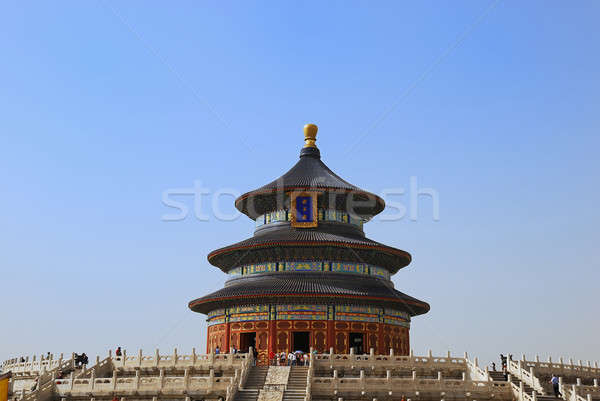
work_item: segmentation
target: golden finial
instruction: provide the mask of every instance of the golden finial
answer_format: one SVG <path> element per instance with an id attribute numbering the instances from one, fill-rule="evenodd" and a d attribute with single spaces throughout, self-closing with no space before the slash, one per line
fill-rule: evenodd
<path id="1" fill-rule="evenodd" d="M 311 124 L 306 124 L 304 127 L 305 144 L 304 147 L 305 148 L 311 147 L 316 148 L 316 137 L 318 129 L 317 125 Z"/>

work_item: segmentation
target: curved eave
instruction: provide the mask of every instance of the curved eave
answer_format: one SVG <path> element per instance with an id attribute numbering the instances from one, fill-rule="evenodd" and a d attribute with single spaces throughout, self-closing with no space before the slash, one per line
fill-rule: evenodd
<path id="1" fill-rule="evenodd" d="M 411 316 L 417 316 L 429 312 L 430 308 L 429 304 L 425 302 L 417 300 L 400 300 L 396 298 L 388 297 L 375 297 L 356 295 L 343 295 L 331 293 L 304 293 L 300 294 L 296 293 L 278 293 L 272 294 L 242 295 L 218 298 L 199 298 L 189 302 L 188 307 L 194 312 L 206 314 L 215 309 L 235 305 L 239 305 L 241 300 L 244 303 L 268 302 L 275 303 L 280 300 L 297 301 L 304 302 L 311 300 L 319 301 L 324 303 L 329 302 L 333 299 L 345 301 L 357 301 L 365 304 L 380 303 L 406 311 Z"/>
<path id="2" fill-rule="evenodd" d="M 352 189 L 324 186 L 313 185 L 309 186 L 285 186 L 274 188 L 263 188 L 247 192 L 236 199 L 235 206 L 239 211 L 245 214 L 252 219 L 256 219 L 259 216 L 267 212 L 274 211 L 279 208 L 283 208 L 283 204 L 278 207 L 276 198 L 282 194 L 293 191 L 308 191 L 340 194 L 346 196 L 350 195 L 354 196 L 357 202 L 367 202 L 373 199 L 374 205 L 370 206 L 366 205 L 357 207 L 353 212 L 357 215 L 362 217 L 369 218 L 378 214 L 384 210 L 385 206 L 385 201 L 380 197 L 367 191 L 362 190 L 358 188 Z M 326 205 L 327 208 L 336 208 L 332 205 Z M 346 203 L 345 201 L 339 201 L 342 205 Z M 346 208 L 338 208 L 343 211 Z"/>
<path id="3" fill-rule="evenodd" d="M 253 263 L 275 261 L 283 257 L 280 253 L 275 250 L 278 248 L 288 249 L 299 248 L 318 248 L 326 253 L 332 248 L 343 251 L 350 251 L 350 258 L 345 259 L 361 263 L 369 263 L 386 268 L 392 274 L 411 263 L 411 255 L 407 252 L 394 248 L 378 244 L 371 244 L 349 243 L 341 241 L 320 241 L 280 240 L 278 241 L 268 241 L 251 244 L 243 244 L 244 242 L 215 250 L 208 255 L 208 262 L 226 272 L 237 265 L 243 265 L 245 260 L 249 260 Z M 252 259 L 252 253 L 261 251 L 262 250 L 271 250 L 273 254 L 271 260 Z M 377 252 L 384 256 L 386 260 L 391 259 L 391 262 L 384 263 L 373 260 L 378 257 Z M 310 257 L 305 260 L 318 260 L 323 258 L 317 251 Z M 367 255 L 361 256 L 355 254 L 355 251 L 367 251 L 372 254 L 371 257 Z M 293 257 L 288 260 L 298 259 Z"/>
<path id="4" fill-rule="evenodd" d="M 220 308 L 243 304 L 254 304 L 263 303 L 274 304 L 287 302 L 298 303 L 314 302 L 319 304 L 330 303 L 334 298 L 336 303 L 371 305 L 378 305 L 406 311 L 412 316 L 426 313 L 429 309 L 429 304 L 396 290 L 392 282 L 388 280 L 355 274 L 332 272 L 270 272 L 244 277 L 239 277 L 228 280 L 223 288 L 190 302 L 189 307 L 196 312 L 205 313 Z"/>

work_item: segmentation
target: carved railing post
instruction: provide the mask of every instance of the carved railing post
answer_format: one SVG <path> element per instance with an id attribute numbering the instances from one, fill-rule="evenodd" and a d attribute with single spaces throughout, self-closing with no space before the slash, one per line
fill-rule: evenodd
<path id="1" fill-rule="evenodd" d="M 524 385 L 523 381 L 520 381 L 519 386 L 520 401 L 521 400 L 523 400 L 524 389 Z"/>

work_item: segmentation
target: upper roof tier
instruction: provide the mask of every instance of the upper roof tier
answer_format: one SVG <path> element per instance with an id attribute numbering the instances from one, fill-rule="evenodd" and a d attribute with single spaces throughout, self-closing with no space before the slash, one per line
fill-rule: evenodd
<path id="1" fill-rule="evenodd" d="M 315 145 L 317 129 L 316 125 L 308 124 L 304 127 L 305 144 L 300 153 L 300 160 L 287 172 L 277 179 L 255 190 L 246 193 L 237 198 L 235 204 L 236 208 L 253 219 L 266 213 L 289 207 L 285 194 L 291 191 L 304 191 L 327 192 L 327 196 L 318 196 L 318 207 L 324 209 L 337 209 L 368 219 L 384 210 L 385 204 L 384 200 L 378 196 L 354 186 L 341 178 L 325 165 L 320 158 L 320 151 Z"/>

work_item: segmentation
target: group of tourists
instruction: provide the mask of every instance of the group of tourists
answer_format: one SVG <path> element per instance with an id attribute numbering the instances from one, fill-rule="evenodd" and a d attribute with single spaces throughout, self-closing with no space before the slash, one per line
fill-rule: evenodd
<path id="1" fill-rule="evenodd" d="M 302 366 L 309 365 L 310 359 L 310 354 L 299 350 L 298 351 L 286 353 L 285 351 L 278 353 L 274 353 L 272 350 L 269 354 L 269 361 L 270 365 L 275 366 Z M 312 352 L 316 354 L 316 350 Z"/>
<path id="2" fill-rule="evenodd" d="M 88 364 L 89 362 L 88 356 L 84 353 L 83 353 L 80 355 L 76 353 L 74 353 L 74 359 L 76 368 L 77 367 L 81 367 Z"/>
<path id="3" fill-rule="evenodd" d="M 232 346 L 229 351 L 230 354 L 236 354 L 240 352 L 235 346 Z M 220 346 L 218 346 L 214 349 L 214 353 L 216 354 L 220 354 L 221 353 L 221 349 Z M 244 352 L 248 352 L 248 348 L 247 350 Z"/>

